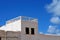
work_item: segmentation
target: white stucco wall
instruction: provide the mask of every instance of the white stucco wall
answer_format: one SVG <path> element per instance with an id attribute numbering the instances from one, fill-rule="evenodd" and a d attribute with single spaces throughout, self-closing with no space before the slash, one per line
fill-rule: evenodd
<path id="1" fill-rule="evenodd" d="M 11 31 L 21 31 L 21 20 L 17 20 L 17 21 L 10 23 L 7 24 L 1 27 L 0 26 L 0 30 Z"/>

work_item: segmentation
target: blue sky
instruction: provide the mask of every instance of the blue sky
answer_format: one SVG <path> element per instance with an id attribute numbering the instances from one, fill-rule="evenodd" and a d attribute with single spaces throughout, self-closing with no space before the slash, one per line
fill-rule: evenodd
<path id="1" fill-rule="evenodd" d="M 52 19 L 52 14 L 49 14 L 53 12 L 48 12 L 47 9 L 49 10 L 49 5 L 47 7 L 47 4 L 50 4 L 52 3 L 52 0 L 0 0 L 0 26 L 4 25 L 7 20 L 14 18 L 18 16 L 30 16 L 28 17 L 38 18 L 39 23 L 38 30 L 39 28 L 39 32 L 47 33 L 48 29 L 49 29 L 49 25 L 51 25 L 51 24 L 55 26 L 54 22 L 52 24 L 50 21 L 51 17 Z M 53 27 L 55 28 L 57 27 Z M 55 17 L 55 16 L 54 15 L 54 17 Z M 57 19 L 58 19 L 58 18 L 57 17 Z M 52 28 L 52 30 L 53 30 L 53 29 Z"/>

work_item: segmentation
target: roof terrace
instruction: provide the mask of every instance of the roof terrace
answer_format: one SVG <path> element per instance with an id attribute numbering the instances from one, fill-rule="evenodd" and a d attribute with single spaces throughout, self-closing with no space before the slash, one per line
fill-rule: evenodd
<path id="1" fill-rule="evenodd" d="M 8 23 L 6 24 L 14 22 L 18 20 L 26 21 L 30 21 L 37 22 L 38 20 L 38 19 L 30 17 L 24 16 L 21 16 L 14 18 L 5 22 Z"/>

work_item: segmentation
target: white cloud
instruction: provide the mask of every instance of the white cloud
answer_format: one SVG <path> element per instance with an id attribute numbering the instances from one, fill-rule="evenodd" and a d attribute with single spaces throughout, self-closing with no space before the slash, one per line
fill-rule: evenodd
<path id="1" fill-rule="evenodd" d="M 49 13 L 50 12 L 54 14 L 52 15 L 59 16 L 60 16 L 60 0 L 53 0 L 52 3 L 48 4 L 46 7 Z"/>
<path id="2" fill-rule="evenodd" d="M 59 25 L 57 24 L 60 24 L 60 17 L 59 19 L 60 15 L 60 0 L 52 0 L 52 2 L 50 4 L 46 5 L 46 8 L 49 13 L 52 13 L 52 18 L 50 20 L 51 23 Z M 56 28 L 58 27 L 56 26 L 54 26 L 50 25 L 47 32 L 49 32 L 47 34 L 49 35 L 55 33 L 57 34 L 55 35 L 60 35 L 60 30 Z"/>
<path id="3" fill-rule="evenodd" d="M 56 34 L 60 35 L 60 29 L 57 29 L 56 32 Z"/>
<path id="4" fill-rule="evenodd" d="M 50 25 L 46 34 L 44 35 L 51 35 L 60 36 L 60 29 L 57 29 L 57 26 L 54 26 Z"/>
<path id="5" fill-rule="evenodd" d="M 43 34 L 43 32 L 40 32 L 40 34 Z"/>
<path id="6" fill-rule="evenodd" d="M 46 33 L 45 35 L 49 35 L 56 36 L 60 36 L 60 34 L 50 34 Z"/>
<path id="7" fill-rule="evenodd" d="M 45 33 L 45 35 L 48 35 L 57 36 L 59 35 L 53 34 Z"/>
<path id="8" fill-rule="evenodd" d="M 50 25 L 47 32 L 50 33 L 55 33 L 56 29 L 57 26 L 54 26 Z"/>
<path id="9" fill-rule="evenodd" d="M 51 22 L 55 24 L 60 24 L 60 20 L 59 17 L 52 17 L 50 21 Z"/>

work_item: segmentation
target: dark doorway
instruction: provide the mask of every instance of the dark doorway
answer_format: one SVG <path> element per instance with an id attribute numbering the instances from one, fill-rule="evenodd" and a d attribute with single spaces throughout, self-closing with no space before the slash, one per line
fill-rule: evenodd
<path id="1" fill-rule="evenodd" d="M 27 26 L 26 28 L 25 31 L 26 29 L 26 34 L 29 34 L 29 28 Z"/>
<path id="2" fill-rule="evenodd" d="M 1 36 L 0 39 L 1 40 Z"/>
<path id="3" fill-rule="evenodd" d="M 35 35 L 34 34 L 34 28 L 31 28 L 31 34 Z"/>

